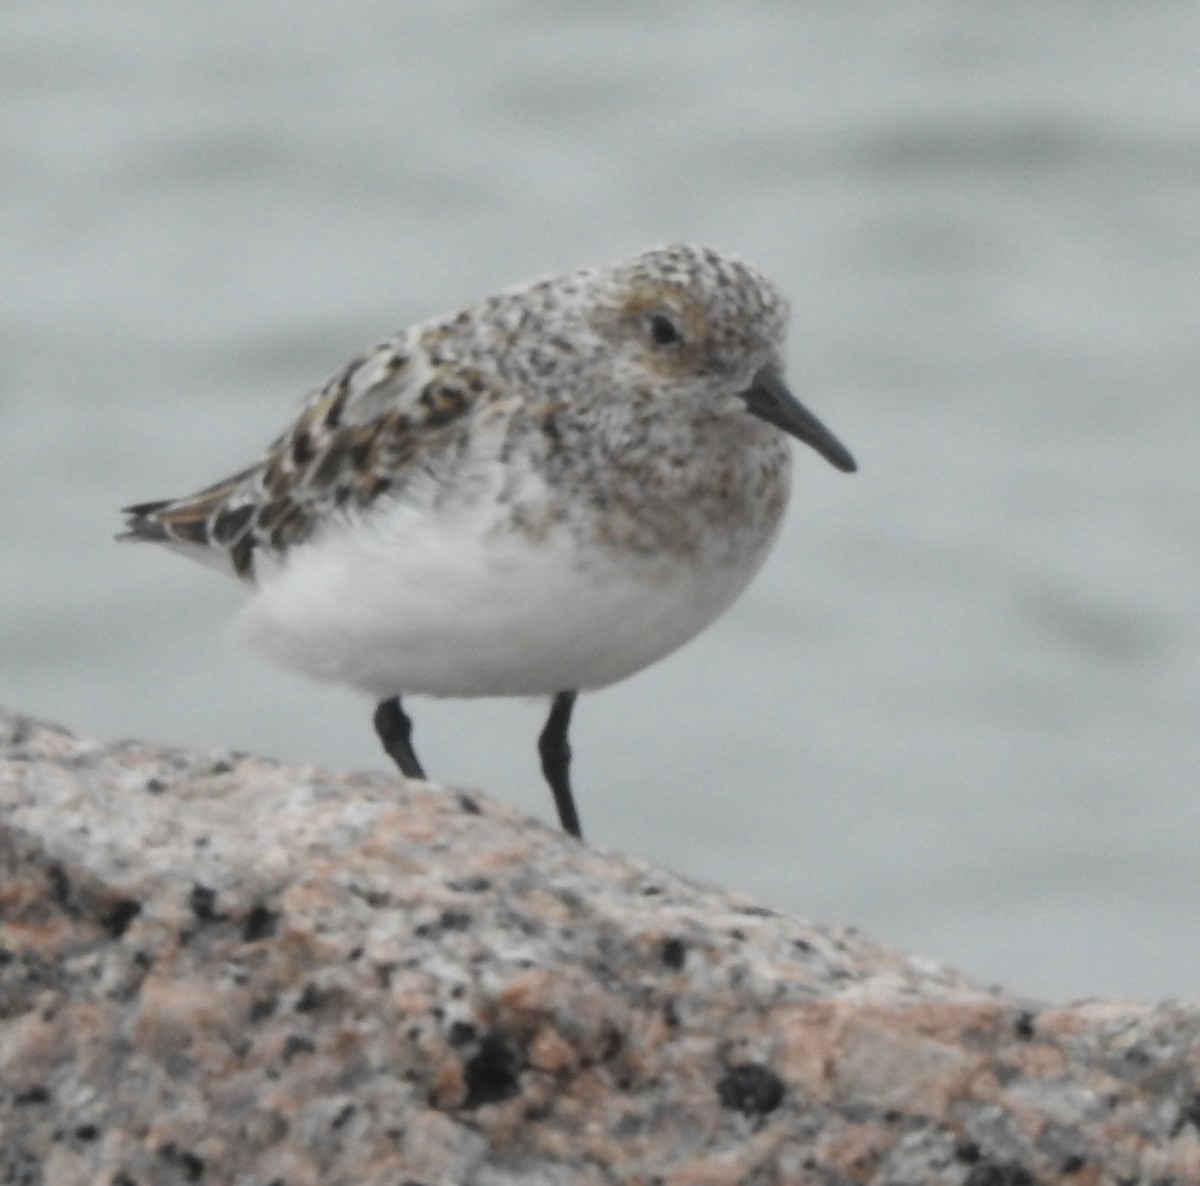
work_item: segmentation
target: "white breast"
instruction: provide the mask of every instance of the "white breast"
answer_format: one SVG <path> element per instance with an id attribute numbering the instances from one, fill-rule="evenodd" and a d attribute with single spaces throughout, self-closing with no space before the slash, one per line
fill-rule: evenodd
<path id="1" fill-rule="evenodd" d="M 277 562 L 261 566 L 256 591 L 239 618 L 240 634 L 279 664 L 323 680 L 349 684 L 379 699 L 409 693 L 459 697 L 540 695 L 611 684 L 660 659 L 696 635 L 732 603 L 758 569 L 771 544 L 777 523 L 771 522 L 732 555 L 726 546 L 710 556 L 642 556 L 599 546 L 583 547 L 577 534 L 562 528 L 531 534 L 515 533 L 488 503 L 431 515 L 429 508 L 397 502 L 358 522 L 332 524 Z"/>

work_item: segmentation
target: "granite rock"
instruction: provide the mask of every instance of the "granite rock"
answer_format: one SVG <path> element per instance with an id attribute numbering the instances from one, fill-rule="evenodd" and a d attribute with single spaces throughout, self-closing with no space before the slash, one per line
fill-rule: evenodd
<path id="1" fill-rule="evenodd" d="M 133 742 L 102 743 L 0 712 L 0 1185 L 135 1186 L 187 1183 L 257 1186 L 653 1186 L 1168 1186 L 1200 1183 L 1200 1004 L 1089 1002 L 1063 1006 L 1013 998 L 920 958 L 887 950 L 859 934 L 783 917 L 748 900 L 573 841 L 479 795 L 364 773 L 334 773 L 233 753 L 199 753 Z"/>

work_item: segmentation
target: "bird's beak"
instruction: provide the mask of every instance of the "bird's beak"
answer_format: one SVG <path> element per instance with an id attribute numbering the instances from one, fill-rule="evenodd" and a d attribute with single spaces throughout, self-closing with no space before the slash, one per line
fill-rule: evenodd
<path id="1" fill-rule="evenodd" d="M 767 364 L 757 372 L 749 388 L 740 394 L 750 412 L 813 448 L 836 468 L 844 472 L 854 472 L 857 468 L 856 462 L 849 452 L 828 429 L 791 394 L 777 368 Z"/>

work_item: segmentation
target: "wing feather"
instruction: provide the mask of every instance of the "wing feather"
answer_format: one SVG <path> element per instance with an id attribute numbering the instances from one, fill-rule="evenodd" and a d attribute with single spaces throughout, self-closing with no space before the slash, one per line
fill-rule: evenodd
<path id="1" fill-rule="evenodd" d="M 163 543 L 195 558 L 222 564 L 244 579 L 253 580 L 255 552 L 264 547 L 280 553 L 309 537 L 320 519 L 332 513 L 361 511 L 387 492 L 402 488 L 418 454 L 427 455 L 459 430 L 480 403 L 497 394 L 476 370 L 429 365 L 413 330 L 355 358 L 308 398 L 295 422 L 273 442 L 254 464 L 230 477 L 183 498 L 145 502 L 125 508 L 127 520 L 123 538 Z"/>

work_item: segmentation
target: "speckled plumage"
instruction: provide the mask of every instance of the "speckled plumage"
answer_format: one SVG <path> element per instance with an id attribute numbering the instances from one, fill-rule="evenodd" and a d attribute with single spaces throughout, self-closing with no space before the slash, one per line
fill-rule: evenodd
<path id="1" fill-rule="evenodd" d="M 246 635 L 284 664 L 385 697 L 413 692 L 455 696 L 549 694 L 611 683 L 662 657 L 702 629 L 736 597 L 762 562 L 777 530 L 789 491 L 790 452 L 785 432 L 809 442 L 840 469 L 855 468 L 849 454 L 782 386 L 787 303 L 749 264 L 709 249 L 672 244 L 608 267 L 576 271 L 509 289 L 463 311 L 404 330 L 355 359 L 309 398 L 295 422 L 251 466 L 193 495 L 130 507 L 127 533 L 227 569 L 255 586 L 242 620 Z"/>
<path id="2" fill-rule="evenodd" d="M 735 473 L 704 474 L 710 455 L 726 453 L 725 468 L 743 462 L 734 440 L 695 450 L 693 438 L 721 428 L 701 399 L 681 423 L 676 406 L 663 407 L 657 384 L 723 381 L 734 391 L 749 385 L 755 356 L 768 357 L 781 346 L 786 307 L 772 288 L 742 265 L 714 253 L 672 247 L 615 269 L 582 271 L 510 290 L 462 312 L 405 330 L 351 361 L 310 397 L 300 415 L 254 465 L 190 497 L 130 507 L 133 534 L 223 553 L 236 574 L 253 580 L 255 556 L 264 551 L 282 553 L 309 538 L 319 523 L 350 520 L 384 495 L 401 496 L 433 466 L 461 469 L 470 454 L 472 428 L 499 413 L 509 424 L 498 460 L 509 465 L 518 451 L 553 486 L 577 497 L 583 487 L 590 503 L 616 520 L 631 498 L 635 504 L 660 485 L 667 499 L 687 495 L 721 499 L 736 491 Z M 613 348 L 612 339 L 645 314 L 675 303 L 694 337 L 686 352 L 665 353 L 640 370 Z M 679 514 L 667 514 L 666 533 L 596 525 L 598 539 L 638 547 L 669 546 Z M 757 431 L 763 437 L 760 481 L 783 483 L 787 464 L 783 438 Z M 532 517 L 515 482 L 504 492 L 518 525 Z M 434 503 L 470 494 L 450 482 L 425 491 Z M 694 503 L 682 504 L 693 521 L 701 518 Z M 711 289 L 708 303 L 691 294 Z"/>

